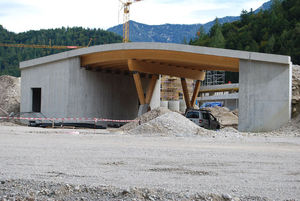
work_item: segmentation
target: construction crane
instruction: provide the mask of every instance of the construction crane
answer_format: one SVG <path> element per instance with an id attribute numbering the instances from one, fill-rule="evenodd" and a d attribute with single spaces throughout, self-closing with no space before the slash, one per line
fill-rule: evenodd
<path id="1" fill-rule="evenodd" d="M 143 0 L 127 0 L 125 1 L 119 0 L 122 5 L 123 15 L 123 42 L 125 43 L 129 41 L 129 28 L 130 12 L 130 5 L 133 3 L 135 3 Z"/>
<path id="2" fill-rule="evenodd" d="M 49 45 L 43 45 L 27 44 L 12 44 L 0 43 L 0 47 L 11 47 L 28 48 L 40 48 L 57 49 L 76 49 L 80 48 L 89 47 L 91 43 L 92 39 L 93 38 L 91 38 L 87 46 L 63 46 L 53 45 L 51 44 L 51 40 L 49 41 Z"/>

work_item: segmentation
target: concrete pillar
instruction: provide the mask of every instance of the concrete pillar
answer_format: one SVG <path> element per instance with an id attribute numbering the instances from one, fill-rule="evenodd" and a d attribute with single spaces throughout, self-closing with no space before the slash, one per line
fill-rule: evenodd
<path id="1" fill-rule="evenodd" d="M 168 108 L 168 101 L 160 101 L 160 107 L 167 108 Z"/>
<path id="2" fill-rule="evenodd" d="M 180 105 L 179 101 L 169 101 L 168 104 L 168 109 L 172 111 L 177 111 L 177 113 L 180 109 Z"/>
<path id="3" fill-rule="evenodd" d="M 239 131 L 252 132 L 262 132 L 277 129 L 289 121 L 291 114 L 291 64 L 276 63 L 268 62 L 245 60 L 240 60 L 239 83 Z"/>
<path id="4" fill-rule="evenodd" d="M 161 77 L 160 75 L 158 81 L 157 79 L 156 85 L 154 89 L 154 90 L 150 104 L 151 109 L 154 109 L 160 107 L 160 89 L 161 81 Z"/>

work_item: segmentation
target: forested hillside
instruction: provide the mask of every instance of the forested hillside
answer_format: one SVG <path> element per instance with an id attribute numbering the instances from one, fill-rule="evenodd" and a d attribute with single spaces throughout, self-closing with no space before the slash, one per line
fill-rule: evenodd
<path id="1" fill-rule="evenodd" d="M 17 44 L 32 44 L 49 45 L 50 39 L 52 45 L 69 45 L 84 46 L 88 45 L 91 37 L 93 39 L 91 45 L 105 44 L 112 43 L 122 42 L 122 37 L 110 32 L 105 31 L 100 29 L 85 29 L 80 27 L 68 28 L 53 29 L 34 31 L 30 31 L 18 34 L 8 31 L 0 25 L 0 43 Z M 50 49 L 22 48 L 0 47 L 0 75 L 5 74 L 16 76 L 20 76 L 19 66 L 19 62 L 52 54 L 68 50 Z"/>
<path id="2" fill-rule="evenodd" d="M 219 24 L 217 18 L 215 24 L 211 29 L 209 33 L 205 33 L 204 29 L 200 28 L 199 32 L 197 33 L 198 37 L 190 42 L 191 45 L 207 46 L 212 47 L 259 52 L 287 55 L 291 55 L 293 63 L 300 64 L 300 0 L 283 0 L 285 1 L 274 0 L 270 10 L 261 11 L 257 13 L 253 12 L 242 11 L 240 18 L 242 19 L 231 23 Z"/>
<path id="3" fill-rule="evenodd" d="M 271 9 L 258 12 L 252 12 L 242 11 L 240 18 L 240 20 L 230 23 L 220 24 L 217 18 L 215 24 L 211 29 L 209 33 L 206 33 L 203 27 L 198 31 L 196 39 L 190 41 L 190 45 L 195 45 L 212 47 L 259 52 L 286 55 L 290 55 L 294 64 L 300 64 L 300 0 L 274 0 L 271 5 Z M 233 82 L 238 82 L 238 73 L 226 73 L 226 82 L 230 81 Z"/>

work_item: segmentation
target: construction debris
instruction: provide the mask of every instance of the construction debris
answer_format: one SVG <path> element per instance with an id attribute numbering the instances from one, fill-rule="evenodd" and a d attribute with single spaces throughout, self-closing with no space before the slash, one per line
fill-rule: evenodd
<path id="1" fill-rule="evenodd" d="M 0 76 L 0 116 L 7 116 L 13 113 L 16 114 L 20 112 L 20 78 L 12 77 L 14 76 L 2 75 L 4 76 Z"/>
<path id="2" fill-rule="evenodd" d="M 214 107 L 205 108 L 203 109 L 209 110 L 212 114 L 214 116 L 217 118 L 221 125 L 221 127 L 229 127 L 227 126 L 233 127 L 237 127 L 238 123 L 238 116 L 234 113 L 237 113 L 237 111 L 233 111 L 233 112 L 229 109 L 225 107 L 222 107 L 216 106 Z"/>

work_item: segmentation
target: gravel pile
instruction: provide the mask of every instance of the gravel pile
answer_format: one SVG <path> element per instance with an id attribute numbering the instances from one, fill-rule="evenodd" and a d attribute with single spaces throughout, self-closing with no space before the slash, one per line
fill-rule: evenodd
<path id="1" fill-rule="evenodd" d="M 127 131 L 137 127 L 139 124 L 143 124 L 150 121 L 150 120 L 154 119 L 159 116 L 164 114 L 167 113 L 172 112 L 169 109 L 161 107 L 154 109 L 146 113 L 135 119 L 136 120 L 138 121 L 134 122 L 131 122 L 121 127 L 122 130 Z"/>
<path id="2" fill-rule="evenodd" d="M 297 115 L 299 116 L 293 119 L 287 124 L 282 127 L 281 128 L 271 132 L 268 133 L 271 135 L 282 135 L 287 136 L 285 135 L 300 137 L 300 115 Z"/>
<path id="3" fill-rule="evenodd" d="M 6 116 L 12 113 L 12 112 L 16 114 L 19 113 L 20 109 L 20 78 L 12 77 L 14 76 L 2 75 L 4 76 L 0 76 L 0 116 Z"/>
<path id="4" fill-rule="evenodd" d="M 213 132 L 200 127 L 182 115 L 178 113 L 174 112 L 168 112 L 140 125 L 136 126 L 136 127 L 129 130 L 128 131 L 129 134 L 154 134 L 167 135 L 165 136 L 172 135 L 186 136 L 193 135 L 206 135 Z"/>
<path id="5" fill-rule="evenodd" d="M 22 200 L 26 201 L 43 200 L 78 200 L 82 201 L 93 200 L 108 200 L 117 201 L 121 200 L 126 201 L 139 200 L 143 201 L 148 200 L 152 201 L 157 200 L 181 200 L 186 201 L 190 200 L 207 201 L 237 201 L 244 200 L 269 201 L 265 198 L 255 197 L 242 197 L 240 198 L 234 197 L 228 194 L 217 195 L 213 194 L 208 194 L 196 193 L 192 194 L 187 192 L 169 192 L 163 189 L 148 189 L 142 188 L 120 189 L 108 186 L 98 186 L 96 187 L 83 185 L 61 184 L 50 182 L 40 182 L 29 180 L 2 180 L 0 183 L 0 200 L 6 201 L 11 200 Z"/>

